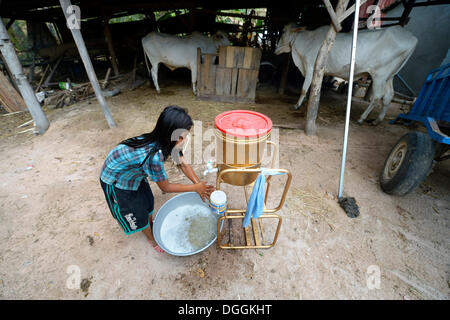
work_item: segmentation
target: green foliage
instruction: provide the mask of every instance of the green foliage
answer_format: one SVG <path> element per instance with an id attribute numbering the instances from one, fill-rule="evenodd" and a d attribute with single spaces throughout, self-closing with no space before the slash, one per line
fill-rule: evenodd
<path id="1" fill-rule="evenodd" d="M 133 14 L 135 15 L 131 15 L 115 18 L 113 18 L 109 20 L 109 24 L 120 23 L 136 21 L 144 20 L 145 16 L 144 14 Z"/>
<path id="2" fill-rule="evenodd" d="M 15 49 L 16 49 L 18 57 L 21 61 L 31 61 L 33 57 L 33 53 L 28 51 L 32 46 L 31 42 L 27 35 L 27 28 L 26 21 L 22 20 L 15 20 L 9 29 L 8 34 Z M 6 19 L 4 19 L 3 22 L 6 26 Z"/>
<path id="3" fill-rule="evenodd" d="M 255 9 L 240 9 L 222 10 L 219 12 L 226 13 L 230 13 L 237 14 L 248 15 L 250 14 L 252 10 L 254 10 L 256 16 L 265 16 L 267 11 L 266 8 L 257 8 Z M 236 17 L 230 17 L 217 15 L 216 18 L 216 22 L 220 23 L 237 24 L 243 25 L 245 20 L 244 18 Z M 255 27 L 263 26 L 264 22 L 264 20 L 260 19 L 252 19 L 253 22 Z"/>
<path id="4" fill-rule="evenodd" d="M 175 17 L 177 14 L 175 11 L 160 11 L 155 13 L 154 12 L 156 21 L 163 21 L 167 19 Z M 178 9 L 180 10 L 175 10 L 178 12 L 178 15 L 181 15 L 189 13 L 189 10 L 187 9 Z"/>

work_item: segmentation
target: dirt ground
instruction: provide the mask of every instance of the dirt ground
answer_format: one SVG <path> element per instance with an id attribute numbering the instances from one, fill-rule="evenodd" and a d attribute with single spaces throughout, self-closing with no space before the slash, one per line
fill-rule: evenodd
<path id="1" fill-rule="evenodd" d="M 355 104 L 352 112 L 344 191 L 344 196 L 354 196 L 360 209 L 360 216 L 351 220 L 339 206 L 336 199 L 338 186 L 345 113 L 345 97 L 338 97 L 334 92 L 324 92 L 319 112 L 317 137 L 309 137 L 304 134 L 305 111 L 291 111 L 289 107 L 295 103 L 298 96 L 290 93 L 280 97 L 269 90 L 259 92 L 255 104 L 233 104 L 197 101 L 188 85 L 165 85 L 160 96 L 147 84 L 139 88 L 107 99 L 118 128 L 109 129 L 97 101 L 93 99 L 60 109 L 45 111 L 52 125 L 43 136 L 33 136 L 30 132 L 18 134 L 17 126 L 32 118 L 26 113 L 0 117 L 0 242 L 0 299 L 450 299 L 450 293 L 450 178 L 450 163 L 439 163 L 421 186 L 409 195 L 402 197 L 389 196 L 380 190 L 378 176 L 387 154 L 397 139 L 407 131 L 405 127 L 389 125 L 386 120 L 376 128 L 367 124 L 360 126 L 354 123 L 364 109 L 365 104 Z M 150 131 L 163 108 L 171 103 L 187 107 L 193 119 L 202 121 L 204 129 L 212 128 L 214 117 L 221 112 L 231 109 L 251 109 L 268 115 L 275 124 L 299 124 L 299 129 L 279 129 L 280 167 L 291 170 L 293 178 L 284 208 L 280 212 L 283 222 L 276 247 L 263 250 L 222 250 L 214 244 L 201 253 L 187 257 L 178 257 L 159 253 L 150 247 L 142 233 L 126 236 L 111 216 L 98 181 L 100 168 L 109 150 L 123 139 Z M 238 206 L 244 203 L 242 188 L 226 187 L 233 205 Z M 151 182 L 155 198 L 155 211 L 174 194 L 164 194 Z M 283 177 L 272 184 L 271 205 L 279 199 Z M 169 181 L 188 181 L 168 164 Z M 81 287 L 77 289 L 72 286 L 76 270 L 80 271 Z M 268 238 L 273 231 L 273 223 L 264 221 Z M 204 169 L 204 164 L 192 166 L 200 177 Z M 393 107 L 388 113 L 388 119 L 400 111 Z M 379 287 L 376 281 L 377 269 L 380 273 Z"/>

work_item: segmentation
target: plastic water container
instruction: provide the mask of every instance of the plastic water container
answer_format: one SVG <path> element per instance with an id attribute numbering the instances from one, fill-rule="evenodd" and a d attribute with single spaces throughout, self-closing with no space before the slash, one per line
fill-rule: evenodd
<path id="1" fill-rule="evenodd" d="M 221 191 L 222 190 L 217 190 L 213 192 L 212 192 L 210 196 L 210 200 L 209 205 L 213 213 L 220 215 L 224 214 L 227 208 L 227 198 L 225 192 Z"/>

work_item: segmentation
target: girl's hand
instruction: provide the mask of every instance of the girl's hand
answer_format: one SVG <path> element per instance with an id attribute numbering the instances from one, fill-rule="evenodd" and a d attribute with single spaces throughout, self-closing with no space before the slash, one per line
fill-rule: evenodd
<path id="1" fill-rule="evenodd" d="M 198 182 L 200 183 L 195 184 L 195 191 L 199 194 L 202 199 L 202 201 L 204 201 L 208 198 L 209 199 L 210 194 L 214 191 L 214 187 L 210 185 L 208 185 L 204 182 Z"/>

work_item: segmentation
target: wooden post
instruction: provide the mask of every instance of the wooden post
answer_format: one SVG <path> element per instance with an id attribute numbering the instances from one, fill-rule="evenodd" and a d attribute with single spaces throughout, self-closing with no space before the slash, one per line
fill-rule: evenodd
<path id="1" fill-rule="evenodd" d="M 315 123 L 317 116 L 320 98 L 321 87 L 329 52 L 330 52 L 336 37 L 336 29 L 332 23 L 330 26 L 316 58 L 313 76 L 311 84 L 307 110 L 307 115 L 305 131 L 308 136 L 316 134 L 316 125 Z M 335 10 L 337 18 L 341 15 L 347 7 L 349 0 L 339 0 Z"/>
<path id="2" fill-rule="evenodd" d="M 104 13 L 103 15 L 104 33 L 107 43 L 109 52 L 110 52 L 111 57 L 111 61 L 115 77 L 119 75 L 119 71 L 118 67 L 116 54 L 114 48 L 112 41 L 112 38 L 109 26 L 109 17 L 107 17 Z"/>
<path id="3" fill-rule="evenodd" d="M 133 67 L 132 76 L 132 84 L 134 84 L 136 77 L 137 65 L 137 61 L 138 53 L 137 51 L 134 59 Z"/>
<path id="4" fill-rule="evenodd" d="M 69 28 L 72 34 L 86 70 L 88 76 L 95 93 L 97 99 L 100 105 L 105 116 L 107 122 L 110 128 L 117 127 L 110 113 L 108 105 L 106 101 L 99 85 L 97 77 L 95 73 L 87 50 L 81 33 L 80 29 L 73 28 Z M 61 7 L 66 18 L 67 19 L 72 19 L 71 15 L 67 11 L 68 7 L 71 6 L 70 0 L 60 0 Z"/>
<path id="5" fill-rule="evenodd" d="M 403 7 L 404 5 L 404 10 L 400 19 L 399 23 L 402 27 L 407 24 L 407 23 L 409 20 L 409 15 L 413 8 L 415 3 L 415 0 L 410 0 L 408 1 L 402 1 Z"/>
<path id="6" fill-rule="evenodd" d="M 33 82 L 34 74 L 36 56 L 36 52 L 33 52 L 33 58 L 32 63 L 30 67 L 28 76 L 28 80 L 31 84 Z"/>
<path id="7" fill-rule="evenodd" d="M 278 92 L 281 95 L 285 94 L 284 93 L 285 88 L 287 80 L 287 78 L 290 62 L 291 56 L 290 54 L 286 54 L 286 59 L 284 65 L 283 63 L 283 68 L 282 70 L 280 84 Z"/>
<path id="8" fill-rule="evenodd" d="M 329 0 L 323 0 L 324 3 L 330 16 L 332 23 L 334 26 L 336 30 L 336 32 L 339 32 L 342 28 L 339 21 L 337 17 Z"/>
<path id="9" fill-rule="evenodd" d="M 46 79 L 43 85 L 42 85 L 44 88 L 48 87 L 49 83 L 53 76 L 56 71 L 56 70 L 60 63 L 63 59 L 64 57 L 64 53 L 57 61 L 54 65 L 53 69 L 51 69 L 50 73 Z M 50 63 L 49 64 L 50 66 Z"/>
<path id="10" fill-rule="evenodd" d="M 27 80 L 26 76 L 23 72 L 22 66 L 17 56 L 1 17 L 0 18 L 0 50 L 3 56 L 5 64 L 7 64 L 12 73 L 12 74 L 24 100 L 40 134 L 42 134 L 49 128 L 49 122 L 40 105 L 32 88 Z"/>
<path id="11" fill-rule="evenodd" d="M 101 89 L 105 89 L 105 88 L 108 83 L 109 78 L 111 70 L 111 68 L 108 68 L 107 73 L 106 72 L 105 78 L 103 82 L 101 87 L 103 88 Z"/>
<path id="12" fill-rule="evenodd" d="M 15 22 L 15 18 L 11 18 L 8 22 L 6 26 L 6 29 L 9 30 L 9 29 L 14 22 Z"/>
<path id="13" fill-rule="evenodd" d="M 35 91 L 36 92 L 38 92 L 40 89 L 45 76 L 49 68 L 50 68 L 50 64 L 48 63 L 46 66 L 46 67 L 36 88 Z"/>

